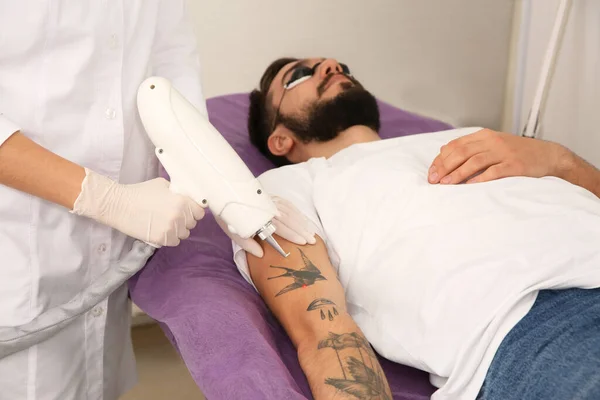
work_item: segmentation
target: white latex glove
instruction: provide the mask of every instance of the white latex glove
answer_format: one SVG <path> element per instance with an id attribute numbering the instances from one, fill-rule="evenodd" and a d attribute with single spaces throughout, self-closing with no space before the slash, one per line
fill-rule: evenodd
<path id="1" fill-rule="evenodd" d="M 162 177 L 136 184 L 123 185 L 86 168 L 86 176 L 82 184 L 82 190 L 75 203 L 72 213 L 90 218 L 115 229 L 127 235 L 158 247 L 165 246 L 177 246 L 181 240 L 189 237 L 191 229 L 195 227 L 198 220 L 204 217 L 204 209 L 198 204 L 189 198 L 172 192 L 169 188 L 170 183 Z"/>
<path id="2" fill-rule="evenodd" d="M 277 235 L 291 242 L 299 245 L 312 244 L 316 244 L 315 233 L 311 226 L 309 221 L 293 204 L 286 200 L 272 195 L 271 197 L 276 206 L 279 213 L 273 220 L 273 225 L 275 226 Z M 230 238 L 247 252 L 259 258 L 263 258 L 264 252 L 255 238 L 243 239 L 237 235 L 230 232 L 227 228 L 226 224 L 217 216 L 216 220 L 220 227 Z"/>

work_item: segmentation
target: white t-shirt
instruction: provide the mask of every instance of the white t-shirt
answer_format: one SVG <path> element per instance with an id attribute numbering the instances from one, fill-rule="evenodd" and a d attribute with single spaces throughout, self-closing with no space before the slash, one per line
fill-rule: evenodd
<path id="1" fill-rule="evenodd" d="M 324 239 L 331 259 L 346 293 L 349 312 L 376 350 L 387 359 L 430 372 L 434 385 L 439 387 L 432 399 L 475 399 L 497 348 L 506 334 L 531 309 L 540 288 L 600 287 L 600 200 L 589 191 L 557 178 L 509 178 L 473 185 L 432 185 L 427 182 L 427 170 L 442 145 L 455 138 L 474 132 L 480 128 L 466 128 L 353 145 L 327 159 L 321 158 L 268 171 L 259 178 L 266 191 L 291 201 L 315 224 L 318 234 Z M 250 281 L 244 252 L 234 245 L 236 264 L 246 279 Z"/>

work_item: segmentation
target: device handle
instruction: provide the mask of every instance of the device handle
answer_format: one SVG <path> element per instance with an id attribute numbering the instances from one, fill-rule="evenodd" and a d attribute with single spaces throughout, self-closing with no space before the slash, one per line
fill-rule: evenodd
<path id="1" fill-rule="evenodd" d="M 172 157 L 163 150 L 158 148 L 154 151 L 157 157 L 170 177 L 169 190 L 174 193 L 189 197 L 203 208 L 208 207 L 208 200 L 204 195 L 204 193 L 200 193 L 197 183 L 187 182 L 187 179 L 183 178 L 184 174 L 176 167 L 177 164 L 172 161 Z M 183 189 L 188 187 L 188 190 Z"/>
<path id="2" fill-rule="evenodd" d="M 172 192 L 176 194 L 178 194 L 185 195 L 179 185 L 175 182 L 171 180 L 170 182 L 169 189 Z"/>

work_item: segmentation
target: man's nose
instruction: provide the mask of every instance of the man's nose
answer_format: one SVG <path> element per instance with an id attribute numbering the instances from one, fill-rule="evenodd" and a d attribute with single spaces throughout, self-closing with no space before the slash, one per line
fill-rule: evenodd
<path id="1" fill-rule="evenodd" d="M 341 73 L 343 72 L 342 68 L 338 62 L 336 60 L 332 59 L 327 59 L 323 61 L 322 61 L 320 66 L 319 67 L 318 72 L 321 78 L 323 78 L 328 75 L 332 73 Z"/>

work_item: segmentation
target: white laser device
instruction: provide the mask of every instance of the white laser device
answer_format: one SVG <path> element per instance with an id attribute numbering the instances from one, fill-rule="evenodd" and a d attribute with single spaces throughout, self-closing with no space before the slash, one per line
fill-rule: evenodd
<path id="1" fill-rule="evenodd" d="M 174 88 L 169 80 L 161 77 L 150 77 L 140 85 L 137 95 L 137 104 L 142 123 L 150 139 L 156 148 L 156 155 L 171 178 L 170 190 L 189 197 L 205 208 L 208 207 L 214 215 L 223 221 L 229 231 L 245 239 L 257 236 L 268 243 L 284 257 L 289 256 L 271 235 L 276 231 L 272 221 L 277 212 L 276 206 L 257 180 L 239 156 L 206 117 L 201 113 Z"/>

